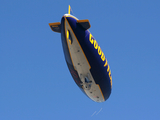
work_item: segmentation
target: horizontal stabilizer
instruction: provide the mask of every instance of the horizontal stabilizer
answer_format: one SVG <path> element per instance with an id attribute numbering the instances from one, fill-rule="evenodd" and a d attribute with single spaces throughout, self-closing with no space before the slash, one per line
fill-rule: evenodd
<path id="1" fill-rule="evenodd" d="M 55 32 L 61 33 L 61 26 L 60 22 L 55 22 L 57 23 L 49 23 L 50 28 Z"/>
<path id="2" fill-rule="evenodd" d="M 84 20 L 77 20 L 77 23 L 85 30 L 89 29 L 91 26 L 88 19 Z"/>

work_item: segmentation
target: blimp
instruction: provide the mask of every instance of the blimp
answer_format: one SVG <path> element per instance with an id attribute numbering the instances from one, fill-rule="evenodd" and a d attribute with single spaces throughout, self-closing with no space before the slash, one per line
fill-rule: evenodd
<path id="1" fill-rule="evenodd" d="M 49 23 L 49 25 L 52 31 L 56 32 L 61 34 L 61 38 L 63 49 L 65 60 L 72 77 L 75 82 L 82 92 L 92 100 L 96 102 L 102 102 L 106 101 L 109 97 L 111 93 L 112 87 L 112 79 L 110 67 L 106 58 L 106 57 L 97 41 L 93 36 L 89 30 L 91 26 L 89 20 L 87 19 L 80 20 L 76 17 L 71 14 L 71 9 L 70 4 L 68 8 L 68 13 L 63 15 L 60 22 Z"/>

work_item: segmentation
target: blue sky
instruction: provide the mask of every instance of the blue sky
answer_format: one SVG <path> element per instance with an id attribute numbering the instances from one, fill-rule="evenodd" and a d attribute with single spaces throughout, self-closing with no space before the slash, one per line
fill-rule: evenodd
<path id="1" fill-rule="evenodd" d="M 28 0 L 24 1 L 20 0 L 6 0 L 0 2 L 0 87 L 0 120 L 63 120 L 61 119 L 83 120 L 156 120 L 160 119 L 160 78 L 159 80 L 160 71 L 160 0 L 108 0 L 104 1 L 80 0 L 82 1 L 69 0 L 65 1 L 61 0 Z M 110 66 L 113 82 L 112 92 L 110 97 L 105 103 L 98 103 L 94 102 L 85 96 L 74 82 L 65 63 L 60 34 L 52 32 L 48 24 L 52 22 L 59 22 L 63 14 L 67 13 L 69 4 L 70 4 L 75 16 L 80 19 L 89 19 L 91 26 L 90 31 L 98 42 L 106 56 Z"/>

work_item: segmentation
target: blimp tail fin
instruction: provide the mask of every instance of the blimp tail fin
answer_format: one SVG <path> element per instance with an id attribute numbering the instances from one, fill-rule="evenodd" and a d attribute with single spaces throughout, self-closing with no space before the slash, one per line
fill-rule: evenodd
<path id="1" fill-rule="evenodd" d="M 68 10 L 68 14 L 72 14 L 73 16 L 73 10 L 72 10 L 70 5 L 69 4 Z"/>
<path id="2" fill-rule="evenodd" d="M 68 14 L 70 14 L 71 8 L 71 6 L 69 4 L 68 10 Z"/>
<path id="3" fill-rule="evenodd" d="M 60 22 L 55 22 L 57 23 L 49 23 L 50 28 L 55 32 L 61 33 L 61 26 Z"/>
<path id="4" fill-rule="evenodd" d="M 91 27 L 90 23 L 88 19 L 84 20 L 77 20 L 77 23 L 85 30 L 89 29 Z"/>

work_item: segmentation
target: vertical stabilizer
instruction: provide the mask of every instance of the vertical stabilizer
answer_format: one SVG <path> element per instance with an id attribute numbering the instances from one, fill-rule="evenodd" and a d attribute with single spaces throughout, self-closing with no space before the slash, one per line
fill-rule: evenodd
<path id="1" fill-rule="evenodd" d="M 69 4 L 68 10 L 68 14 L 70 14 L 71 8 Z"/>
<path id="2" fill-rule="evenodd" d="M 72 9 L 71 8 L 70 4 L 68 7 L 68 14 L 73 15 L 74 14 Z"/>

